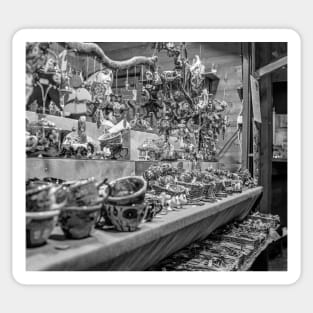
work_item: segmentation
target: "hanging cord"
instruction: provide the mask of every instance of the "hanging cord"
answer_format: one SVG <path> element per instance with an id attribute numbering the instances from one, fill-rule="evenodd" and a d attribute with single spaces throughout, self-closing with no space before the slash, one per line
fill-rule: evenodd
<path id="1" fill-rule="evenodd" d="M 49 92 L 52 87 L 52 85 L 49 85 L 46 90 L 46 91 L 45 93 L 42 85 L 39 81 L 38 84 L 41 90 L 42 99 L 43 103 L 43 114 L 46 114 L 46 104 L 47 96 Z"/>
<path id="2" fill-rule="evenodd" d="M 154 51 L 152 55 L 153 58 L 156 54 L 157 52 L 157 42 L 155 45 Z"/>
<path id="3" fill-rule="evenodd" d="M 87 54 L 86 65 L 86 81 L 88 78 L 89 64 L 89 57 Z"/>
<path id="4" fill-rule="evenodd" d="M 223 100 L 225 100 L 226 94 L 226 88 L 228 81 L 228 74 L 226 71 L 224 78 L 224 83 L 225 81 L 223 95 Z"/>
<path id="5" fill-rule="evenodd" d="M 129 86 L 128 79 L 128 67 L 126 70 L 126 82 L 125 85 L 127 91 L 128 89 L 128 84 Z"/>
<path id="6" fill-rule="evenodd" d="M 118 93 L 118 68 L 116 71 L 116 77 L 115 92 L 117 96 Z"/>

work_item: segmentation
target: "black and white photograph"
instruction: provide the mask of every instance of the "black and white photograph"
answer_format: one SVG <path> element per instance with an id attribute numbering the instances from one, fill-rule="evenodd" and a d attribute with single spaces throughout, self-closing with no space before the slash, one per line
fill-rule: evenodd
<path id="1" fill-rule="evenodd" d="M 16 63 L 15 68 L 26 76 L 26 84 L 20 94 L 24 95 L 24 120 L 19 129 L 19 137 L 25 132 L 25 160 L 24 199 L 24 216 L 19 224 L 24 237 L 24 270 L 26 274 L 42 272 L 79 272 L 98 273 L 135 272 L 141 275 L 158 275 L 159 279 L 174 272 L 221 276 L 229 272 L 289 272 L 290 256 L 288 249 L 288 153 L 289 52 L 290 44 L 287 40 L 259 41 L 212 41 L 204 40 L 164 42 L 140 36 L 148 41 L 61 41 L 23 40 L 24 50 L 17 52 L 25 58 Z"/>

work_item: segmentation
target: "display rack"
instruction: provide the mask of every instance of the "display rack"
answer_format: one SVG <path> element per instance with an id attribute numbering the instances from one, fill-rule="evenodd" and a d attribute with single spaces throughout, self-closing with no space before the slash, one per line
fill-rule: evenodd
<path id="1" fill-rule="evenodd" d="M 197 240 L 205 238 L 215 229 L 235 219 L 243 219 L 249 212 L 262 192 L 262 186 L 243 191 L 241 194 L 232 195 L 215 203 L 207 203 L 202 206 L 186 206 L 182 209 L 170 212 L 166 215 L 158 215 L 150 222 L 143 223 L 137 231 L 129 233 L 122 233 L 111 229 L 103 230 L 96 230 L 91 237 L 80 240 L 71 240 L 65 239 L 60 228 L 56 228 L 45 246 L 28 249 L 27 254 L 26 268 L 30 271 L 43 270 L 51 270 L 55 271 L 62 270 L 74 271 L 81 270 L 144 270 L 180 249 Z"/>

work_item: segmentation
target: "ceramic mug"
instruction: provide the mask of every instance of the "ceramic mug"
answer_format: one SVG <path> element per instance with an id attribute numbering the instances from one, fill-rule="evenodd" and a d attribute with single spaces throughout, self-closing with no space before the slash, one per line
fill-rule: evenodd
<path id="1" fill-rule="evenodd" d="M 106 202 L 117 205 L 126 205 L 139 204 L 143 202 L 145 198 L 146 188 L 147 190 L 147 184 L 146 180 L 139 176 L 130 176 L 121 178 L 111 182 L 110 185 L 109 195 Z"/>
<path id="2" fill-rule="evenodd" d="M 110 221 L 118 231 L 124 232 L 128 232 L 135 231 L 146 215 L 146 208 L 147 206 L 145 202 L 140 203 L 142 204 L 123 205 L 119 205 L 106 203 L 105 208 L 108 217 Z"/>

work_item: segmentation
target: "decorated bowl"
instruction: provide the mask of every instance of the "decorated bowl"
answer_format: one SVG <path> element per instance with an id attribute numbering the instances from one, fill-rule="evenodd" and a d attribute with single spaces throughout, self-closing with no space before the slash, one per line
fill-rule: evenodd
<path id="1" fill-rule="evenodd" d="M 105 204 L 105 208 L 107 215 L 111 222 L 118 231 L 124 232 L 128 232 L 135 231 L 138 227 L 144 218 L 146 214 L 146 203 L 142 202 L 141 204 L 121 205 Z"/>
<path id="2" fill-rule="evenodd" d="M 147 187 L 147 183 L 145 179 L 139 176 L 129 176 L 127 177 L 120 178 L 111 182 L 110 185 L 109 195 L 106 201 L 110 204 L 117 205 L 124 205 L 141 204 L 144 200 Z"/>
<path id="3" fill-rule="evenodd" d="M 78 239 L 85 238 L 91 235 L 95 227 L 96 222 L 99 216 L 102 204 L 95 204 L 97 205 L 83 206 L 79 206 L 65 207 L 61 212 L 59 216 L 59 222 L 60 226 L 64 233 L 66 237 L 73 239 Z"/>
<path id="4" fill-rule="evenodd" d="M 36 183 L 28 186 L 26 192 L 26 212 L 41 212 L 61 209 L 66 205 L 67 201 L 67 191 L 61 186 L 56 186 L 52 184 L 48 183 L 42 183 L 36 184 Z"/>
<path id="5" fill-rule="evenodd" d="M 99 195 L 101 194 L 104 199 L 108 196 L 109 192 L 109 187 L 107 183 L 106 184 L 106 179 L 99 183 L 93 177 L 88 179 L 82 179 L 82 180 L 66 182 L 62 185 L 68 189 L 68 206 L 89 206 L 93 204 L 97 201 L 101 202 Z M 99 191 L 101 187 L 101 192 Z"/>
<path id="6" fill-rule="evenodd" d="M 52 232 L 56 224 L 60 210 L 50 210 L 52 211 L 38 212 L 26 212 L 26 244 L 28 248 L 33 247 L 39 246 L 45 244 L 47 240 Z"/>

